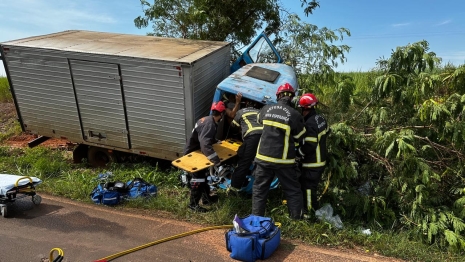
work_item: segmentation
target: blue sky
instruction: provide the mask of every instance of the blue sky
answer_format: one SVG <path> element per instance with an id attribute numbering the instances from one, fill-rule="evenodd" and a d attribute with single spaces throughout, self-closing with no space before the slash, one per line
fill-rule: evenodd
<path id="1" fill-rule="evenodd" d="M 372 0 L 320 0 L 321 7 L 316 9 L 313 15 L 305 17 L 300 6 L 300 0 L 281 0 L 288 10 L 298 14 L 304 21 L 318 26 L 333 29 L 344 27 L 351 31 L 352 36 L 344 39 L 343 43 L 349 45 L 352 49 L 347 56 L 348 60 L 345 64 L 338 67 L 337 71 L 366 71 L 374 67 L 377 59 L 381 57 L 389 58 L 392 49 L 426 39 L 430 44 L 430 49 L 445 61 L 457 65 L 465 63 L 465 1 L 459 0 L 444 0 L 440 1 L 426 0 L 392 0 L 388 1 Z M 135 34 L 144 35 L 152 28 L 137 29 L 133 23 L 134 18 L 142 14 L 142 9 L 138 0 L 31 0 L 17 0 L 9 1 L 1 0 L 0 5 L 0 42 L 38 35 L 74 29 Z M 5 75 L 3 64 L 0 63 L 0 75 Z"/>

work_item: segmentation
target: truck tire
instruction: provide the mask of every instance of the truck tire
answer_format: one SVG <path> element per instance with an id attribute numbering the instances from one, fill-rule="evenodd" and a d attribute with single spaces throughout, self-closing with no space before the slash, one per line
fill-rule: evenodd
<path id="1" fill-rule="evenodd" d="M 90 146 L 88 150 L 87 155 L 88 162 L 90 166 L 95 167 L 104 167 L 113 162 L 114 162 L 114 156 L 112 151 L 104 148 L 94 147 Z"/>
<path id="2" fill-rule="evenodd" d="M 76 163 L 82 163 L 82 160 L 87 158 L 88 152 L 88 146 L 84 144 L 79 144 L 73 151 L 73 162 Z"/>

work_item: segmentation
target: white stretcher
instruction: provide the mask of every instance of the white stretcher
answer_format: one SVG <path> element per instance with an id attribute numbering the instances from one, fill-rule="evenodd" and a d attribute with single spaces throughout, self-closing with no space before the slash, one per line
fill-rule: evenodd
<path id="1" fill-rule="evenodd" d="M 8 206 L 14 202 L 17 199 L 30 196 L 32 197 L 32 202 L 37 205 L 41 203 L 41 197 L 35 193 L 35 186 L 43 182 L 39 178 L 35 177 L 13 175 L 9 174 L 0 174 L 0 207 L 2 216 L 5 217 L 8 215 Z"/>

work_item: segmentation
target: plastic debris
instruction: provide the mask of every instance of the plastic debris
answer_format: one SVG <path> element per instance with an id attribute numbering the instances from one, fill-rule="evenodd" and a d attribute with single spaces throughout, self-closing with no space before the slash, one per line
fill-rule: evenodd
<path id="1" fill-rule="evenodd" d="M 365 235 L 371 235 L 372 233 L 370 229 L 363 229 L 365 230 L 361 230 L 361 233 Z"/>
<path id="2" fill-rule="evenodd" d="M 341 218 L 337 215 L 333 216 L 333 209 L 331 205 L 329 204 L 325 204 L 324 206 L 317 210 L 315 212 L 316 217 L 320 220 L 326 221 L 338 229 L 342 229 L 343 228 L 343 224 Z"/>
<path id="3" fill-rule="evenodd" d="M 366 182 L 361 186 L 357 189 L 361 194 L 365 196 L 369 195 L 372 189 L 371 190 L 371 185 L 369 181 Z"/>

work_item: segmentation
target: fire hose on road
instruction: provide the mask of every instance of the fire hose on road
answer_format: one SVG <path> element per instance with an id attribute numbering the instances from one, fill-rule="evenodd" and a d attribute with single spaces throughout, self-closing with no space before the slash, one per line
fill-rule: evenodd
<path id="1" fill-rule="evenodd" d="M 117 258 L 136 251 L 155 245 L 172 240 L 180 238 L 198 233 L 216 229 L 225 229 L 234 227 L 231 225 L 222 225 L 220 226 L 215 226 L 207 227 L 187 232 L 175 235 L 162 239 L 145 244 L 140 246 L 123 251 L 94 261 L 95 262 L 107 262 Z M 275 222 L 276 227 L 281 227 L 281 223 L 277 222 Z"/>

